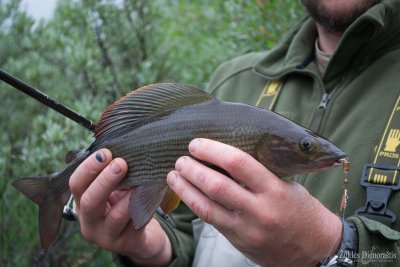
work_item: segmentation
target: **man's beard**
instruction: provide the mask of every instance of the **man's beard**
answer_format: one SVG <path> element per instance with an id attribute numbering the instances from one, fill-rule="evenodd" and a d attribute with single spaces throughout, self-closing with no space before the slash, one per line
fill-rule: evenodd
<path id="1" fill-rule="evenodd" d="M 370 8 L 376 4 L 382 2 L 382 0 L 361 0 L 357 3 L 350 9 L 339 11 L 339 12 L 331 10 L 326 6 L 319 0 L 301 0 L 301 1 L 308 11 L 313 19 L 321 26 L 326 30 L 332 32 L 344 32 L 353 22 Z"/>

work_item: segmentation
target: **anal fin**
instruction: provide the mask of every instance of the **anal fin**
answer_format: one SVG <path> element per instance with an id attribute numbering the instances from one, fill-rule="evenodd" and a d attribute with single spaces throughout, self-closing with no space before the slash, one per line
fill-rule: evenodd
<path id="1" fill-rule="evenodd" d="M 129 214 L 132 220 L 134 228 L 136 231 L 140 229 L 146 225 L 151 219 L 154 215 L 157 209 L 160 205 L 163 199 L 167 192 L 168 188 L 167 183 L 157 183 L 147 184 L 136 186 L 133 190 L 130 197 L 128 209 L 129 209 Z"/>

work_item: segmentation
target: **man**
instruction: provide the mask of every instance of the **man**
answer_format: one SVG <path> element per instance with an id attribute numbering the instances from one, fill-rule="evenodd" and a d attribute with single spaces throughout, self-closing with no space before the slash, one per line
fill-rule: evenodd
<path id="1" fill-rule="evenodd" d="M 83 236 L 102 247 L 118 254 L 126 266 L 217 266 L 222 261 L 225 266 L 244 266 L 256 263 L 263 266 L 336 266 L 355 266 L 355 262 L 381 266 L 399 266 L 400 224 L 395 215 L 399 215 L 398 171 L 400 143 L 400 126 L 396 117 L 399 110 L 400 76 L 397 71 L 400 67 L 400 0 L 302 0 L 312 18 L 302 20 L 273 51 L 242 56 L 222 65 L 214 75 L 208 90 L 219 99 L 260 105 L 278 112 L 326 137 L 348 154 L 351 161 L 351 170 L 349 174 L 347 205 L 342 204 L 344 174 L 340 169 L 311 174 L 286 181 L 279 179 L 247 154 L 235 148 L 211 140 L 195 139 L 189 144 L 189 151 L 195 157 L 218 166 L 227 171 L 238 183 L 188 157 L 178 159 L 176 166 L 168 175 L 167 182 L 187 206 L 180 205 L 173 215 L 177 225 L 173 227 L 161 218 L 155 218 L 141 231 L 135 232 L 131 226 L 127 208 L 129 194 L 125 191 L 112 191 L 127 171 L 127 165 L 121 158 L 113 159 L 110 151 L 104 149 L 92 155 L 75 171 L 70 180 L 70 186 L 77 205 L 77 212 Z M 271 101 L 265 99 L 271 84 L 275 84 L 276 97 Z M 195 245 L 193 239 L 192 222 L 197 216 L 202 220 L 193 222 L 195 228 L 200 225 Z"/>

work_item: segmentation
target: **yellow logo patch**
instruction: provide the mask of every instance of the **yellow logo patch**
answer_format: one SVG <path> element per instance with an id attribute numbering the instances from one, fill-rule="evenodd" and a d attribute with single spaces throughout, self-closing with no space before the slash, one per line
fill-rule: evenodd
<path id="1" fill-rule="evenodd" d="M 374 164 L 379 164 L 389 166 L 400 166 L 400 100 L 400 96 L 399 96 L 396 103 L 388 122 L 385 130 L 379 145 L 374 159 Z M 368 178 L 368 182 L 379 184 L 394 184 L 398 182 L 396 179 L 398 175 L 398 171 L 390 171 L 390 173 L 386 171 L 377 169 L 375 168 L 371 168 Z"/>

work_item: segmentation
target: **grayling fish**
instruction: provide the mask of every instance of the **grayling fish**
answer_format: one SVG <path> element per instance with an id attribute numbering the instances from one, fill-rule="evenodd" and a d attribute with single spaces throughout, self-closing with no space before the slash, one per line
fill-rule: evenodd
<path id="1" fill-rule="evenodd" d="M 189 155 L 188 145 L 191 140 L 198 137 L 213 139 L 236 147 L 248 153 L 279 177 L 293 176 L 341 165 L 340 160 L 347 155 L 324 138 L 278 114 L 261 108 L 243 104 L 220 102 L 205 92 L 192 86 L 181 84 L 154 84 L 135 90 L 106 109 L 95 129 L 95 140 L 89 148 L 83 151 L 61 171 L 43 177 L 26 177 L 12 182 L 16 188 L 39 205 L 39 226 L 42 250 L 47 250 L 56 239 L 61 220 L 62 210 L 70 195 L 69 178 L 78 166 L 92 153 L 101 148 L 109 148 L 114 156 L 124 158 L 128 165 L 128 172 L 118 188 L 133 188 L 128 207 L 130 216 L 133 222 L 134 229 L 138 230 L 147 224 L 159 206 L 167 213 L 173 210 L 179 203 L 179 197 L 168 187 L 165 177 L 174 167 L 175 162 L 180 156 Z"/>

